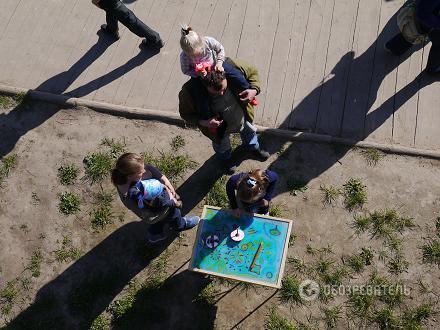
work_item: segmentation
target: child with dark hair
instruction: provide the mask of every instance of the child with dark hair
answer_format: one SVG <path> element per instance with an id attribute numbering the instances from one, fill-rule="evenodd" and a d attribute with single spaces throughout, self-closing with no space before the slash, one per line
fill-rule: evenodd
<path id="1" fill-rule="evenodd" d="M 167 237 L 164 232 L 164 227 L 167 222 L 173 230 L 182 231 L 190 229 L 196 226 L 201 218 L 194 216 L 189 216 L 183 217 L 177 204 L 178 197 L 173 187 L 167 178 L 155 167 L 144 163 L 144 159 L 140 155 L 132 153 L 126 153 L 119 157 L 112 172 L 111 178 L 113 183 L 116 187 L 120 198 L 123 204 L 137 215 L 143 220 L 150 222 L 150 226 L 148 230 L 148 241 L 153 244 L 166 239 Z M 161 216 L 157 215 L 152 217 L 152 213 L 158 215 L 158 211 L 162 211 Z"/>
<path id="2" fill-rule="evenodd" d="M 278 176 L 276 172 L 269 170 L 264 170 L 256 169 L 248 172 L 244 172 L 231 176 L 226 185 L 226 189 L 230 206 L 234 215 L 238 217 L 240 216 L 242 212 L 254 213 L 267 215 L 269 212 L 269 205 L 275 191 L 275 187 L 278 180 Z"/>

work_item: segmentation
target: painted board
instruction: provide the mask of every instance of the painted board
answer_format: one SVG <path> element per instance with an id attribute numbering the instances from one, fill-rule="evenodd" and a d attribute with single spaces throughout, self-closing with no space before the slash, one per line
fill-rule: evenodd
<path id="1" fill-rule="evenodd" d="M 202 219 L 199 223 L 195 242 L 189 267 L 190 270 L 198 272 L 261 285 L 280 288 L 282 279 L 292 224 L 290 220 L 255 214 L 246 214 L 238 218 L 233 216 L 228 210 L 206 205 L 203 210 Z M 233 241 L 229 235 L 237 229 L 244 231 L 244 238 L 239 242 Z"/>

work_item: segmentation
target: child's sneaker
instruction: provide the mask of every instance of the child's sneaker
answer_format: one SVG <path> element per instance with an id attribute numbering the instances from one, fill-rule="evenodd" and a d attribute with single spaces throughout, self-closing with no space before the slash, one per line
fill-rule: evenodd
<path id="1" fill-rule="evenodd" d="M 183 217 L 183 219 L 185 222 L 185 226 L 183 230 L 188 230 L 196 226 L 197 226 L 200 221 L 200 217 L 196 216 L 186 216 L 188 217 Z"/>
<path id="2" fill-rule="evenodd" d="M 163 234 L 165 233 L 155 234 L 148 232 L 148 238 L 147 236 L 148 243 L 153 244 L 155 244 L 166 239 L 167 239 L 167 235 Z"/>

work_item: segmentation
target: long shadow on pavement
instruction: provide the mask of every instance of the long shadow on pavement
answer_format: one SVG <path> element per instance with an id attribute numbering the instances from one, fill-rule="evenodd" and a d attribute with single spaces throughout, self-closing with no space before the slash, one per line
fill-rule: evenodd
<path id="1" fill-rule="evenodd" d="M 156 50 L 149 50 L 142 48 L 138 54 L 124 64 L 101 77 L 97 78 L 86 84 L 77 88 L 71 92 L 65 93 L 71 84 L 93 63 L 99 58 L 114 41 L 110 39 L 98 30 L 98 39 L 94 45 L 74 64 L 66 71 L 60 73 L 50 78 L 38 86 L 34 90 L 70 96 L 82 97 L 102 87 L 119 78 L 136 67 L 141 65 L 147 60 L 159 52 Z M 39 126 L 59 111 L 59 107 L 48 105 L 44 107 L 39 107 L 38 112 L 32 111 L 25 97 L 25 100 L 19 104 L 13 109 L 7 113 L 0 114 L 0 123 L 2 142 L 0 145 L 0 159 L 12 151 L 20 137 L 35 128 Z"/>

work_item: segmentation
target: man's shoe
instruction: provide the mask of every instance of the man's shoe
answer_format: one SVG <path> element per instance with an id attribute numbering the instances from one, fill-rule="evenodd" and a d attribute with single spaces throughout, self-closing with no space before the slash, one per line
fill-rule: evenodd
<path id="1" fill-rule="evenodd" d="M 153 43 L 149 42 L 145 39 L 142 40 L 142 45 L 148 48 L 153 49 L 159 50 L 160 49 L 164 47 L 164 43 L 161 39 L 155 43 Z"/>
<path id="2" fill-rule="evenodd" d="M 253 152 L 258 158 L 264 161 L 268 159 L 270 156 L 270 154 L 266 151 L 260 148 L 256 149 L 254 149 Z"/>
<path id="3" fill-rule="evenodd" d="M 186 216 L 188 217 L 183 217 L 183 219 L 185 222 L 185 226 L 183 230 L 188 230 L 196 226 L 197 226 L 200 221 L 200 217 L 196 216 Z"/>
<path id="4" fill-rule="evenodd" d="M 152 244 L 156 244 L 163 240 L 167 239 L 167 235 L 166 235 L 163 233 L 158 234 L 154 234 L 149 232 L 148 235 L 147 239 L 148 243 Z"/>
<path id="5" fill-rule="evenodd" d="M 101 30 L 103 31 L 114 38 L 115 40 L 119 40 L 120 38 L 119 32 L 117 31 L 115 32 L 111 31 L 107 28 L 107 24 L 102 24 L 101 26 Z"/>

